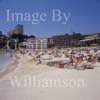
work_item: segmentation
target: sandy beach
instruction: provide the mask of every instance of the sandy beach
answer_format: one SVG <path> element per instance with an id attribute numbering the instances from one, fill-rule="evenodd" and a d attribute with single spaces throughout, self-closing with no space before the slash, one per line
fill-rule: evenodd
<path id="1" fill-rule="evenodd" d="M 100 72 L 100 68 L 98 63 L 98 67 L 95 68 L 90 70 L 84 70 L 80 71 L 73 69 L 62 69 L 54 67 L 50 67 L 46 65 L 43 64 L 39 65 L 34 64 L 34 62 L 30 60 L 32 59 L 32 58 L 26 54 L 27 55 L 23 55 L 19 54 L 18 56 L 20 56 L 19 62 L 17 66 L 12 72 L 8 73 L 1 78 L 0 81 L 0 100 L 100 100 L 100 94 L 99 96 L 100 90 L 100 76 L 99 78 Z M 30 86 L 32 87 L 26 86 L 26 88 L 23 84 L 19 87 L 15 86 L 15 87 L 12 86 L 10 78 L 9 78 L 10 76 L 13 77 L 15 76 L 20 78 L 22 76 L 33 76 L 40 80 L 61 80 L 61 81 L 65 80 L 69 81 L 74 80 L 77 82 L 79 80 L 83 80 L 84 84 L 84 87 L 83 85 L 79 87 L 77 85 L 73 85 L 72 88 L 68 83 L 68 86 L 66 87 L 61 87 L 57 86 L 47 87 L 39 86 L 41 87 L 35 86 L 36 87 Z"/>

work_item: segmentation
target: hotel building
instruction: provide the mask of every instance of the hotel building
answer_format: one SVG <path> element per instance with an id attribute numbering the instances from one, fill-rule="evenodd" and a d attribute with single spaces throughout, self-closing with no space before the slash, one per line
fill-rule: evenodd
<path id="1" fill-rule="evenodd" d="M 11 30 L 7 33 L 9 37 L 13 35 L 14 34 L 24 34 L 24 26 L 19 24 L 17 25 L 16 25 L 14 29 Z"/>
<path id="2" fill-rule="evenodd" d="M 32 38 L 28 39 L 27 40 L 25 45 L 25 41 L 24 44 L 25 46 L 26 44 L 26 48 L 33 49 L 47 49 L 48 47 L 48 39 L 46 38 L 38 38 L 32 39 L 34 38 L 30 39 Z"/>
<path id="3" fill-rule="evenodd" d="M 85 39 L 79 41 L 82 42 L 86 43 L 90 46 L 91 45 L 95 45 L 93 44 L 98 45 L 100 44 L 100 33 L 94 33 L 96 34 L 92 34 L 85 37 Z"/>
<path id="4" fill-rule="evenodd" d="M 67 40 L 68 42 L 67 37 L 68 39 L 67 35 L 57 35 L 50 38 L 50 40 L 51 40 L 53 45 L 55 45 L 53 46 L 59 48 L 63 48 L 67 47 Z"/>
<path id="5" fill-rule="evenodd" d="M 14 34 L 24 34 L 24 32 L 23 25 L 17 24 L 19 25 L 15 26 L 14 32 L 16 33 Z"/>

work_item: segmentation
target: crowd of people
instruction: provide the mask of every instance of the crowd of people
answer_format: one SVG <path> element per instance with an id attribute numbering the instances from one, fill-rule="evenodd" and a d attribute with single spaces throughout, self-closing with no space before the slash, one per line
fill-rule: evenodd
<path id="1" fill-rule="evenodd" d="M 54 49 L 38 50 L 21 50 L 19 51 L 23 54 L 27 54 L 26 53 L 31 56 L 32 56 L 34 61 L 36 61 L 36 64 L 44 64 L 44 63 L 47 59 L 47 62 L 45 64 L 52 66 L 55 66 L 63 68 L 70 68 L 81 69 L 79 70 L 84 69 L 92 69 L 94 68 L 94 64 L 99 63 L 100 61 L 100 48 L 94 47 L 96 48 L 92 47 L 90 48 L 86 47 L 88 48 L 72 48 L 60 49 L 54 48 Z M 53 61 L 52 59 L 56 59 L 57 57 L 58 61 L 54 61 L 56 60 Z M 67 58 L 63 60 L 61 58 Z"/>

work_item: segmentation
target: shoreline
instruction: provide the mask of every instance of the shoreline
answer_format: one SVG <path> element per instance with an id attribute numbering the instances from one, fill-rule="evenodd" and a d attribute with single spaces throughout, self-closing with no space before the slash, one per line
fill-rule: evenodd
<path id="1" fill-rule="evenodd" d="M 5 65 L 7 65 L 7 67 L 3 70 L 5 71 L 1 71 L 0 74 L 0 79 L 3 79 L 3 77 L 7 77 L 8 74 L 19 75 L 23 74 L 21 75 L 25 74 L 23 75 L 28 74 L 38 74 L 42 72 L 45 72 L 46 70 L 46 72 L 50 70 L 57 69 L 61 69 L 63 68 L 58 68 L 54 66 L 51 67 L 47 65 L 42 64 L 38 64 L 38 65 L 33 62 L 35 61 L 31 59 L 33 58 L 28 55 L 23 55 L 19 53 L 17 53 L 15 57 L 15 59 L 13 59 Z M 98 68 L 100 63 L 94 64 L 97 66 Z M 64 70 L 69 70 L 71 69 L 64 68 Z M 18 70 L 15 69 L 19 68 L 18 69 Z M 20 66 L 18 65 L 21 64 Z M 73 70 L 75 70 L 74 68 Z"/>
<path id="2" fill-rule="evenodd" d="M 55 51 L 55 49 L 53 50 L 45 51 L 45 54 L 43 51 L 39 52 L 34 52 L 32 56 L 32 53 L 28 51 L 27 50 L 22 52 L 21 50 L 20 52 L 18 51 L 14 53 L 11 53 L 10 56 L 13 56 L 14 54 L 15 59 L 11 59 L 13 60 L 9 62 L 3 72 L 1 70 L 0 75 L 0 80 L 3 76 L 7 76 L 6 74 L 10 73 L 8 74 L 19 75 L 24 75 L 31 74 L 29 75 L 36 73 L 36 74 L 39 73 L 49 71 L 49 70 L 62 68 L 67 69 L 67 70 L 71 68 L 72 69 L 80 70 L 90 69 L 94 69 L 95 66 L 91 67 L 93 65 L 92 63 L 94 63 L 94 60 L 90 63 L 89 64 L 86 57 L 89 55 L 86 56 L 83 52 L 83 54 L 79 55 L 78 51 L 79 52 L 81 53 L 83 51 L 76 50 L 76 53 L 74 53 L 70 49 L 67 51 L 67 54 L 65 54 L 66 52 L 65 50 L 60 50 L 60 56 L 58 50 Z M 85 60 L 81 59 L 82 61 L 78 62 L 80 61 L 76 60 L 79 58 L 84 54 Z M 73 54 L 73 61 L 69 61 L 72 60 L 67 58 L 71 58 L 72 52 Z M 95 61 L 95 65 L 97 66 L 98 65 L 99 67 L 100 63 L 96 64 L 96 62 Z M 90 54 L 91 53 L 85 52 L 86 54 Z M 52 63 L 49 63 L 49 66 L 47 62 L 52 62 Z M 86 65 L 82 63 L 86 63 L 88 65 Z M 84 51 L 81 47 L 80 49 Z M 18 66 L 20 63 L 20 67 Z M 85 69 L 83 69 L 81 68 L 85 67 L 84 68 Z M 14 69 L 19 68 L 16 70 Z M 37 61 L 34 60 L 37 59 Z M 83 65 L 82 66 L 82 67 L 79 66 Z M 87 48 L 86 50 L 88 51 Z M 87 67 L 89 68 L 85 68 L 86 67 Z M 76 57 L 77 59 L 75 59 Z M 52 64 L 53 62 L 54 64 Z M 66 61 L 68 62 L 65 62 Z M 67 65 L 64 65 L 65 64 Z"/>
<path id="3" fill-rule="evenodd" d="M 8 63 L 3 66 L 7 66 L 3 69 L 1 69 L 0 74 L 0 79 L 1 79 L 8 74 L 13 71 L 17 68 L 19 63 L 20 63 L 17 58 L 13 59 L 11 61 L 7 62 Z"/>
<path id="4" fill-rule="evenodd" d="M 63 98 L 65 98 L 71 100 L 83 100 L 82 98 L 86 99 L 88 98 L 92 100 L 95 100 L 95 98 L 100 98 L 100 96 L 98 95 L 97 95 L 100 91 L 99 86 L 100 88 L 100 79 L 99 75 L 100 73 L 100 69 L 99 67 L 100 63 L 96 64 L 99 66 L 95 68 L 90 70 L 90 69 L 79 71 L 74 69 L 70 69 L 64 68 L 65 69 L 55 67 L 53 66 L 51 67 L 44 64 L 39 64 L 37 65 L 32 58 L 32 57 L 27 54 L 23 55 L 24 54 L 17 53 L 16 56 L 17 59 L 13 60 L 11 64 L 11 61 L 10 63 L 7 70 L 4 74 L 0 79 L 0 99 L 5 100 L 23 100 L 21 99 L 27 100 L 31 99 L 38 98 L 38 100 L 56 100 L 58 96 L 58 100 L 60 100 Z M 64 82 L 68 83 L 68 86 L 70 86 L 71 82 L 70 84 L 71 81 L 73 86 L 72 88 L 70 87 L 59 87 L 59 81 L 60 82 Z M 73 82 L 77 82 L 79 81 L 84 82 L 84 87 L 74 87 Z M 55 88 L 54 86 L 53 83 L 48 83 L 50 82 L 56 82 L 58 85 L 57 84 Z M 17 79 L 20 85 L 18 88 L 18 86 L 15 79 Z M 30 81 L 29 80 L 34 78 L 36 80 L 31 80 L 31 85 L 29 85 Z M 15 85 L 13 86 L 12 87 L 11 78 Z M 52 87 L 47 85 L 52 84 Z M 39 88 L 38 85 L 38 84 L 40 84 Z M 83 86 L 82 84 L 81 86 Z M 91 98 L 90 96 L 91 94 Z M 34 85 L 35 84 L 37 85 Z"/>

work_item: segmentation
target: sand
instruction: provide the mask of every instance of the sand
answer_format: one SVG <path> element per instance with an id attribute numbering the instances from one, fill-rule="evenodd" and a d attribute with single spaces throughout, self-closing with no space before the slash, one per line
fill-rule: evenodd
<path id="1" fill-rule="evenodd" d="M 26 55 L 19 55 L 21 58 L 19 62 L 20 62 L 16 69 L 15 69 L 11 72 L 7 74 L 1 79 L 0 80 L 0 100 L 100 100 L 100 75 L 100 69 L 99 65 L 95 68 L 90 70 L 78 71 L 74 69 L 61 69 L 53 67 L 49 67 L 45 65 L 38 65 L 34 64 L 34 60 L 33 62 L 31 61 L 30 63 L 30 61 L 32 58 Z M 20 77 L 25 75 L 28 76 L 33 76 L 42 81 L 43 80 L 58 80 L 62 81 L 64 80 L 68 80 L 68 82 L 72 80 L 76 80 L 75 81 L 79 80 L 83 80 L 84 82 L 84 87 L 83 85 L 79 87 L 73 85 L 72 88 L 68 83 L 68 86 L 66 87 L 61 87 L 57 85 L 55 88 L 55 86 L 49 87 L 42 86 L 38 87 L 37 84 L 34 88 L 33 86 L 30 87 L 28 86 L 24 87 L 23 83 L 20 87 L 14 86 L 16 87 L 13 87 L 9 78 L 9 76 L 15 77 L 14 76 L 21 78 Z"/>

